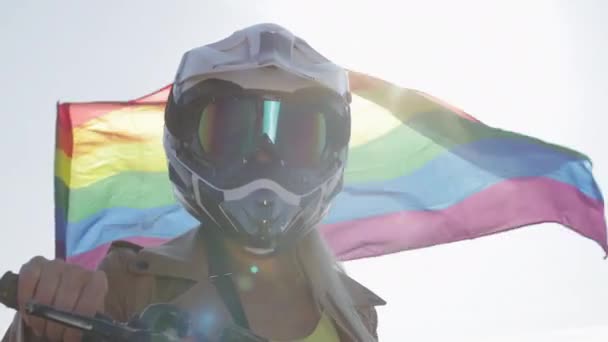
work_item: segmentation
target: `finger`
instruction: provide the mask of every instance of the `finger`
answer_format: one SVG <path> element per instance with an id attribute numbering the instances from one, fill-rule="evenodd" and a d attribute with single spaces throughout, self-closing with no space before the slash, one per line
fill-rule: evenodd
<path id="1" fill-rule="evenodd" d="M 42 256 L 38 256 L 33 258 L 28 262 L 22 266 L 19 272 L 18 293 L 17 295 L 18 299 L 18 304 L 24 321 L 29 327 L 33 328 L 31 324 L 32 322 L 32 317 L 25 314 L 25 306 L 28 301 L 33 298 L 42 272 L 43 264 L 49 261 Z M 40 330 L 38 334 L 42 333 Z"/>
<path id="2" fill-rule="evenodd" d="M 89 275 L 88 272 L 76 266 L 66 264 L 66 268 L 63 273 L 52 305 L 56 309 L 72 312 L 80 295 L 88 280 Z M 63 326 L 56 324 L 47 324 L 45 335 L 49 340 L 56 341 L 61 341 L 66 330 Z"/>
<path id="3" fill-rule="evenodd" d="M 107 279 L 105 273 L 101 271 L 96 271 L 92 275 L 90 280 L 84 288 L 74 308 L 74 312 L 83 315 L 92 317 L 98 312 L 104 312 L 104 306 L 105 298 L 108 288 Z M 66 329 L 64 336 L 64 341 L 75 342 L 79 341 L 82 335 L 79 331 L 72 329 Z"/>
<path id="4" fill-rule="evenodd" d="M 33 299 L 38 303 L 48 305 L 52 305 L 62 274 L 62 267 L 63 263 L 59 261 L 54 260 L 45 264 L 42 270 L 36 290 Z M 32 328 L 40 332 L 44 336 L 47 325 L 57 325 L 57 323 L 53 323 L 43 319 L 32 317 L 31 320 L 31 324 Z"/>

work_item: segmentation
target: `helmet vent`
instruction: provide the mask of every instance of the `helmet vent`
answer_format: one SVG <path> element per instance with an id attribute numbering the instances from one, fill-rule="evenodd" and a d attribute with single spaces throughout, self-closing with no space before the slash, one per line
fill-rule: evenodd
<path id="1" fill-rule="evenodd" d="M 259 39 L 260 39 L 259 43 L 258 60 L 261 63 L 265 63 L 273 60 L 278 57 L 288 61 L 292 59 L 292 41 L 279 33 L 265 31 L 267 32 L 261 32 Z"/>

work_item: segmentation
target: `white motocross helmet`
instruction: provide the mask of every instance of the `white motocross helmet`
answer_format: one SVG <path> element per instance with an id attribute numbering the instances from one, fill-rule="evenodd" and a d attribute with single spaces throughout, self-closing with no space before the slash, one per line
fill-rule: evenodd
<path id="1" fill-rule="evenodd" d="M 243 29 L 218 42 L 193 49 L 184 54 L 166 107 L 164 145 L 169 164 L 169 173 L 177 199 L 206 226 L 213 226 L 224 234 L 236 238 L 247 247 L 261 251 L 276 251 L 296 241 L 315 227 L 326 216 L 330 201 L 341 191 L 350 135 L 350 96 L 347 72 L 318 53 L 303 40 L 282 27 L 274 24 L 260 24 Z"/>

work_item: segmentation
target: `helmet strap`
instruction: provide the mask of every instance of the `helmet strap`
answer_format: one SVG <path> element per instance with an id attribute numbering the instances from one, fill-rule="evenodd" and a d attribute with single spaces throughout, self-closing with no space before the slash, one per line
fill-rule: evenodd
<path id="1" fill-rule="evenodd" d="M 249 325 L 238 293 L 232 279 L 231 259 L 227 251 L 223 240 L 219 235 L 216 229 L 206 229 L 206 235 L 204 239 L 205 247 L 207 255 L 209 274 L 209 278 L 214 285 L 220 297 L 226 306 L 231 315 L 234 322 L 243 328 L 248 329 Z"/>

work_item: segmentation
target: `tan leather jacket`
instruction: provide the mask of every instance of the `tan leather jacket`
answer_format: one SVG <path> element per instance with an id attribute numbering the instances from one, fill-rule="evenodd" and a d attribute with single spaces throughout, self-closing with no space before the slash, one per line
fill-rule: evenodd
<path id="1" fill-rule="evenodd" d="M 228 322 L 232 320 L 225 306 L 220 300 L 215 288 L 208 278 L 206 262 L 200 262 L 206 259 L 204 244 L 200 242 L 202 229 L 195 229 L 160 246 L 149 248 L 144 248 L 125 242 L 115 242 L 100 267 L 108 277 L 109 291 L 106 298 L 106 313 L 118 321 L 126 321 L 152 303 L 171 303 L 195 315 L 207 312 L 214 312 L 220 316 L 215 317 L 215 322 Z M 366 326 L 376 337 L 377 319 L 376 306 L 386 304 L 383 300 L 366 288 L 345 275 L 343 279 Z M 41 341 L 25 330 L 18 313 L 2 342 Z M 209 323 L 207 326 L 202 327 L 211 336 L 218 336 L 223 325 Z M 339 328 L 341 342 L 353 341 L 349 332 Z"/>

